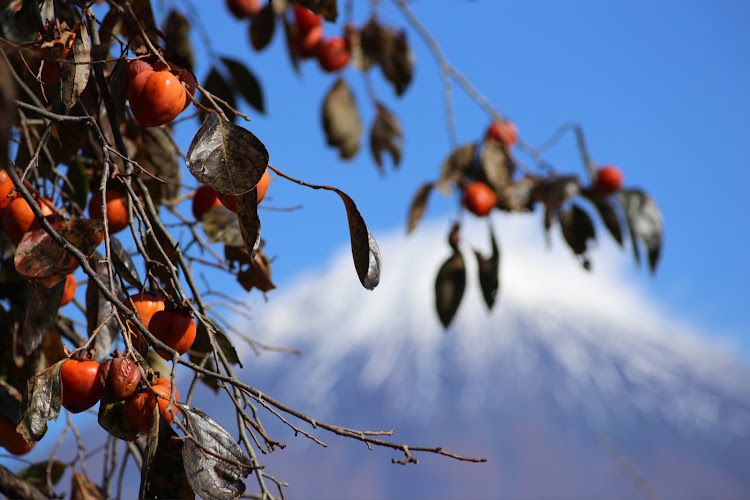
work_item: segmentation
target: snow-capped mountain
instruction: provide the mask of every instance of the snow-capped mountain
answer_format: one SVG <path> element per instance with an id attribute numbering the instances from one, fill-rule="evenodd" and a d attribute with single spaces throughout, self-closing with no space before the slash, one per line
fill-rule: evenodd
<path id="1" fill-rule="evenodd" d="M 467 292 L 453 326 L 444 332 L 433 310 L 433 282 L 438 266 L 450 255 L 442 226 L 427 225 L 408 238 L 399 234 L 380 239 L 384 268 L 380 286 L 372 293 L 359 288 L 348 249 L 343 249 L 327 268 L 294 281 L 255 309 L 256 319 L 246 325 L 250 335 L 265 343 L 301 349 L 304 357 L 268 353 L 248 359 L 244 373 L 250 383 L 320 419 L 357 428 L 396 429 L 395 442 L 443 447 L 459 454 L 487 456 L 487 464 L 461 464 L 446 458 L 421 455 L 421 465 L 405 467 L 390 464 L 394 451 L 369 453 L 364 445 L 316 433 L 332 447 L 322 450 L 300 438 L 287 438 L 288 449 L 263 458 L 273 472 L 292 481 L 289 497 L 386 498 L 750 498 L 750 475 L 746 474 L 750 456 L 750 365 L 739 356 L 660 310 L 625 270 L 629 258 L 605 243 L 594 255 L 594 273 L 584 273 L 558 238 L 548 252 L 535 222 L 498 217 L 495 227 L 503 251 L 500 302 L 489 314 L 480 296 L 471 246 L 488 253 L 487 228 L 478 222 L 464 229 L 463 251 L 467 264 Z"/>

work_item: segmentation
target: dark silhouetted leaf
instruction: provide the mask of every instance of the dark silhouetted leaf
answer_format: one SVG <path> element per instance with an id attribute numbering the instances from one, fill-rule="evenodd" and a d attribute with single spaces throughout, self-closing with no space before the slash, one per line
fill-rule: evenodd
<path id="1" fill-rule="evenodd" d="M 18 247 L 14 261 L 17 271 L 25 277 L 31 280 L 43 281 L 56 277 L 63 277 L 75 270 L 79 265 L 75 258 L 55 241 L 42 227 L 25 234 Z M 48 219 L 52 226 L 70 243 L 81 251 L 86 257 L 92 255 L 97 246 L 101 244 L 104 238 L 102 221 L 78 218 L 66 220 L 56 215 L 52 215 Z"/>
<path id="2" fill-rule="evenodd" d="M 230 72 L 234 83 L 234 87 L 247 102 L 248 104 L 261 113 L 265 113 L 264 103 L 261 85 L 256 77 L 242 62 L 226 57 L 222 57 L 221 60 Z"/>
<path id="3" fill-rule="evenodd" d="M 408 234 L 414 231 L 423 217 L 425 212 L 428 199 L 431 192 L 435 185 L 431 182 L 427 182 L 420 187 L 412 200 L 409 210 L 409 214 L 407 228 L 407 234 Z"/>
<path id="4" fill-rule="evenodd" d="M 111 316 L 114 307 L 104 296 L 93 281 L 89 280 L 87 285 L 85 298 L 86 306 L 87 333 L 90 338 L 94 331 L 98 331 L 94 342 L 95 352 L 95 359 L 100 362 L 106 358 L 113 345 L 119 338 L 119 328 L 115 318 Z M 103 256 L 96 252 L 89 260 L 89 264 L 97 273 L 100 280 L 107 285 L 110 281 L 110 267 L 103 261 Z M 116 241 L 113 236 L 112 241 Z M 103 324 L 106 319 L 107 323 Z"/>
<path id="5" fill-rule="evenodd" d="M 241 234 L 245 245 L 250 255 L 254 257 L 260 243 L 261 224 L 257 212 L 257 194 L 254 189 L 246 193 L 237 196 L 238 212 L 238 216 Z"/>
<path id="6" fill-rule="evenodd" d="M 296 41 L 296 25 L 289 22 L 286 16 L 282 15 L 281 17 L 284 29 L 287 53 L 292 67 L 297 75 L 301 75 L 300 66 L 300 62 L 301 60 L 295 45 Z"/>
<path id="7" fill-rule="evenodd" d="M 444 262 L 437 273 L 435 284 L 435 305 L 438 316 L 443 326 L 447 328 L 453 320 L 462 300 L 466 283 L 466 274 L 464 258 L 459 251 L 454 251 L 453 255 Z"/>
<path id="8" fill-rule="evenodd" d="M 185 416 L 185 425 L 195 440 L 188 439 L 183 441 L 182 456 L 188 481 L 197 495 L 204 499 L 235 499 L 244 493 L 246 487 L 243 481 L 253 470 L 252 464 L 233 437 L 215 421 L 198 409 L 182 404 L 178 404 L 179 409 Z"/>
<path id="9" fill-rule="evenodd" d="M 370 133 L 370 146 L 371 152 L 381 172 L 384 173 L 382 155 L 383 151 L 390 153 L 394 166 L 398 166 L 400 162 L 402 153 L 401 141 L 403 137 L 403 133 L 401 125 L 395 115 L 380 103 L 376 101 L 376 116 L 373 122 Z"/>
<path id="10" fill-rule="evenodd" d="M 95 484 L 92 480 L 73 469 L 71 493 L 71 500 L 105 500 L 107 496 L 100 487 Z"/>
<path id="11" fill-rule="evenodd" d="M 501 203 L 504 209 L 509 209 L 510 205 L 507 200 L 506 189 L 511 182 L 515 168 L 510 158 L 505 150 L 495 141 L 487 141 L 482 149 L 480 156 L 481 174 L 478 179 L 483 181 L 492 187 Z"/>
<path id="12" fill-rule="evenodd" d="M 446 195 L 450 194 L 456 182 L 465 175 L 465 173 L 475 167 L 477 147 L 475 143 L 468 143 L 460 146 L 453 150 L 442 164 L 440 177 L 437 183 L 437 188 Z"/>
<path id="13" fill-rule="evenodd" d="M 0 59 L 0 168 L 4 168 L 7 166 L 8 154 L 8 148 L 11 128 L 15 117 L 15 85 L 13 80 L 11 71 L 4 59 Z"/>
<path id="14" fill-rule="evenodd" d="M 148 437 L 147 447 L 141 469 L 141 484 L 139 498 L 170 498 L 193 499 L 195 495 L 186 474 L 185 465 L 183 461 L 185 441 L 174 439 L 178 436 L 171 427 L 160 421 L 164 420 L 159 417 L 160 425 L 155 425 Z"/>
<path id="15" fill-rule="evenodd" d="M 202 82 L 202 86 L 210 93 L 214 96 L 226 101 L 227 105 L 216 102 L 224 112 L 233 117 L 233 122 L 236 117 L 229 107 L 236 109 L 237 105 L 233 90 L 222 74 L 215 67 L 210 70 L 208 75 Z M 204 94 L 200 99 L 199 102 L 211 110 L 216 108 Z M 206 120 L 206 113 L 199 113 L 200 119 Z"/>
<path id="16" fill-rule="evenodd" d="M 322 121 L 328 145 L 338 149 L 340 158 L 349 159 L 355 156 L 359 149 L 363 128 L 361 119 L 354 96 L 346 82 L 342 78 L 338 78 L 325 97 L 322 108 Z"/>
<path id="17" fill-rule="evenodd" d="M 59 280 L 56 284 L 50 287 L 38 283 L 30 282 L 26 288 L 26 311 L 22 335 L 25 355 L 31 353 L 41 344 L 44 337 L 56 319 L 62 298 L 64 287 L 64 280 Z"/>
<path id="18" fill-rule="evenodd" d="M 512 183 L 504 189 L 504 194 L 503 199 L 510 211 L 533 211 L 534 195 L 539 181 L 536 177 L 524 176 L 518 182 Z"/>
<path id="19" fill-rule="evenodd" d="M 221 193 L 237 195 L 248 192 L 255 187 L 268 166 L 269 156 L 264 144 L 252 133 L 223 119 L 217 113 L 211 113 L 204 122 L 194 137 L 187 153 L 186 164 L 191 173 L 202 183 L 210 186 Z"/>
<path id="20" fill-rule="evenodd" d="M 210 209 L 203 214 L 201 221 L 205 232 L 210 242 L 220 242 L 230 246 L 243 246 L 244 244 L 242 235 L 237 215 L 222 205 Z"/>
<path id="21" fill-rule="evenodd" d="M 582 189 L 581 194 L 593 204 L 597 210 L 605 225 L 609 232 L 620 246 L 623 246 L 623 235 L 620 217 L 612 204 L 611 197 L 601 194 L 592 189 Z"/>
<path id="22" fill-rule="evenodd" d="M 537 185 L 534 195 L 535 199 L 544 203 L 546 208 L 553 211 L 558 209 L 564 202 L 579 194 L 580 190 L 580 182 L 576 176 L 555 176 L 540 181 Z"/>
<path id="23" fill-rule="evenodd" d="M 642 240 L 646 248 L 651 272 L 655 272 L 659 262 L 663 237 L 663 224 L 660 210 L 652 198 L 645 192 L 639 189 L 623 189 L 617 195 L 617 199 L 623 208 L 631 238 L 636 261 L 639 262 L 640 256 L 638 250 L 638 239 Z"/>
<path id="24" fill-rule="evenodd" d="M 98 419 L 99 425 L 111 435 L 119 439 L 132 442 L 136 440 L 139 431 L 125 414 L 125 401 L 112 402 L 105 395 L 102 399 L 99 405 Z"/>
<path id="25" fill-rule="evenodd" d="M 588 245 L 588 239 L 595 240 L 595 231 L 593 223 L 588 214 L 577 205 L 573 204 L 570 209 L 562 211 L 559 215 L 559 219 L 564 239 L 575 254 L 582 257 L 582 263 L 585 269 L 590 269 L 590 262 L 587 255 Z"/>
<path id="26" fill-rule="evenodd" d="M 140 287 L 142 283 L 138 270 L 135 264 L 128 253 L 124 248 L 120 240 L 116 237 L 112 235 L 110 244 L 112 259 L 113 263 L 118 274 L 129 284 L 135 287 Z"/>
<path id="27" fill-rule="evenodd" d="M 380 61 L 381 47 L 385 29 L 373 17 L 363 26 L 359 33 L 358 42 L 358 50 L 353 52 L 352 64 L 358 69 L 363 70 L 367 70 Z"/>
<path id="28" fill-rule="evenodd" d="M 48 461 L 43 461 L 29 466 L 18 472 L 17 476 L 42 491 L 46 491 L 47 487 L 47 470 L 50 465 Z M 67 465 L 59 460 L 54 460 L 51 465 L 50 470 L 50 481 L 53 486 L 58 483 L 66 469 Z"/>
<path id="29" fill-rule="evenodd" d="M 488 309 L 492 309 L 495 303 L 500 281 L 500 253 L 493 230 L 490 224 L 489 229 L 491 245 L 491 253 L 489 257 L 485 257 L 478 251 L 474 251 L 478 264 L 479 281 L 483 296 Z"/>
<path id="30" fill-rule="evenodd" d="M 73 59 L 76 64 L 61 64 L 60 77 L 61 84 L 60 89 L 62 103 L 68 111 L 75 105 L 88 83 L 90 68 L 90 64 L 80 64 L 91 62 L 91 47 L 88 33 L 86 23 L 80 23 L 78 36 L 74 39 L 72 49 Z"/>
<path id="31" fill-rule="evenodd" d="M 60 377 L 60 369 L 64 360 L 53 365 L 38 376 L 32 377 L 27 381 L 27 386 L 21 407 L 21 418 L 17 429 L 27 441 L 39 441 L 47 431 L 47 420 L 57 420 L 60 412 L 62 392 L 62 387 Z"/>
<path id="32" fill-rule="evenodd" d="M 140 141 L 137 147 L 136 161 L 147 171 L 140 174 L 155 205 L 159 205 L 166 201 L 174 200 L 180 194 L 179 190 L 181 178 L 180 171 L 180 161 L 174 146 L 175 142 L 170 128 L 164 127 L 139 128 L 140 136 Z"/>
<path id="33" fill-rule="evenodd" d="M 274 35 L 276 23 L 275 16 L 273 11 L 272 2 L 268 2 L 259 13 L 250 20 L 249 27 L 249 35 L 252 47 L 257 51 L 260 51 L 267 47 Z"/>
<path id="34" fill-rule="evenodd" d="M 235 348 L 231 341 L 225 333 L 213 321 L 209 320 L 213 328 L 215 340 L 216 344 L 220 347 L 229 362 L 235 364 L 242 366 Z M 200 322 L 197 329 L 196 339 L 190 350 L 200 353 L 212 353 L 212 345 L 209 339 L 207 330 Z"/>
<path id="35" fill-rule="evenodd" d="M 175 61 L 175 55 L 190 67 L 194 66 L 193 48 L 190 39 L 191 23 L 179 10 L 171 9 L 168 15 L 163 28 L 164 37 L 170 52 L 169 60 Z M 177 63 L 181 67 L 185 67 L 185 65 Z"/>

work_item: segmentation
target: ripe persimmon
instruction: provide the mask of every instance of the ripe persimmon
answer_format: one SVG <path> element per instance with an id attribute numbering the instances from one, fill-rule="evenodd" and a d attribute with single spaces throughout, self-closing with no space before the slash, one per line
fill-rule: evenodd
<path id="1" fill-rule="evenodd" d="M 260 0 L 226 0 L 226 5 L 234 17 L 238 19 L 242 19 L 254 17 L 262 10 L 262 4 Z"/>
<path id="2" fill-rule="evenodd" d="M 493 121 L 487 131 L 486 138 L 496 141 L 506 148 L 509 148 L 514 145 L 517 141 L 518 132 L 517 127 L 514 123 L 508 120 L 504 120 L 500 121 Z"/>
<path id="3" fill-rule="evenodd" d="M 62 299 L 61 302 L 60 307 L 64 306 L 71 302 L 74 298 L 77 286 L 75 278 L 72 273 L 66 276 Z"/>
<path id="4" fill-rule="evenodd" d="M 15 187 L 12 181 L 4 168 L 0 172 L 0 212 L 4 211 L 8 206 L 13 198 L 8 196 Z"/>
<path id="5" fill-rule="evenodd" d="M 13 198 L 10 203 L 3 212 L 2 225 L 4 231 L 10 240 L 17 246 L 20 242 L 26 232 L 30 230 L 36 221 L 36 219 L 29 205 L 23 197 L 18 196 Z M 45 203 L 38 200 L 42 213 L 45 217 L 51 215 L 55 212 Z"/>
<path id="6" fill-rule="evenodd" d="M 603 194 L 611 194 L 620 190 L 623 186 L 624 176 L 622 171 L 617 167 L 613 165 L 602 165 L 597 171 L 596 177 L 594 181 L 594 186 L 595 190 Z"/>
<path id="7" fill-rule="evenodd" d="M 197 85 L 195 78 L 190 72 L 171 63 L 166 67 L 160 60 L 153 63 L 145 59 L 129 61 L 127 73 L 129 77 L 128 93 L 131 110 L 135 119 L 144 126 L 149 127 L 159 126 L 170 122 L 189 106 L 191 99 L 190 95 L 194 95 Z M 153 66 L 151 72 L 144 64 Z M 187 88 L 183 87 L 183 81 Z"/>
<path id="8" fill-rule="evenodd" d="M 308 32 L 316 26 L 321 26 L 323 21 L 322 16 L 317 15 L 308 9 L 295 3 L 293 6 L 294 15 L 297 27 L 298 30 L 304 33 Z"/>
<path id="9" fill-rule="evenodd" d="M 174 349 L 181 355 L 188 351 L 195 339 L 197 330 L 195 321 L 191 316 L 175 311 L 162 310 L 155 313 L 152 317 L 148 325 L 149 331 L 158 339 L 166 345 Z M 155 349 L 156 353 L 166 360 L 172 360 L 171 356 L 168 352 L 159 349 Z"/>
<path id="10" fill-rule="evenodd" d="M 267 192 L 270 181 L 270 177 L 267 168 L 255 187 L 257 194 L 257 203 L 259 204 L 264 198 Z M 217 192 L 218 199 L 226 208 L 235 213 L 238 213 L 237 197 L 233 195 Z"/>
<path id="11" fill-rule="evenodd" d="M 35 444 L 35 442 L 28 443 L 16 429 L 17 426 L 7 417 L 4 414 L 0 413 L 0 446 L 4 447 L 9 453 L 16 455 L 22 455 L 27 453 L 32 449 Z"/>
<path id="12" fill-rule="evenodd" d="M 338 71 L 343 68 L 348 64 L 350 57 L 348 46 L 343 37 L 336 36 L 325 40 L 321 44 L 318 51 L 318 58 L 320 65 L 325 71 L 330 72 Z"/>
<path id="13" fill-rule="evenodd" d="M 110 358 L 102 362 L 99 369 L 98 376 L 99 383 L 102 388 L 103 393 L 106 392 L 109 398 L 114 401 L 122 401 L 134 394 L 141 379 L 141 373 L 137 364 L 131 359 L 118 356 L 119 357 Z"/>
<path id="14" fill-rule="evenodd" d="M 476 181 L 467 185 L 464 190 L 463 197 L 463 204 L 469 211 L 478 216 L 486 216 L 497 203 L 497 195 L 491 187 L 485 183 L 480 181 Z"/>
<path id="15" fill-rule="evenodd" d="M 148 433 L 153 423 L 153 413 L 158 403 L 160 413 L 167 423 L 171 425 L 173 418 L 172 412 L 166 413 L 171 393 L 171 384 L 169 380 L 165 379 L 158 379 L 156 383 L 152 384 L 151 389 L 147 388 L 140 392 L 134 394 L 129 398 L 125 400 L 125 414 L 131 423 L 143 433 Z M 175 401 L 179 401 L 179 393 L 175 388 Z M 176 414 L 178 412 L 177 408 L 173 408 Z"/>
<path id="16" fill-rule="evenodd" d="M 81 360 L 72 358 L 65 361 L 60 368 L 60 375 L 62 386 L 62 405 L 72 413 L 79 413 L 92 407 L 101 399 L 101 386 L 98 379 L 99 362 L 91 359 L 85 359 Z"/>
<path id="17" fill-rule="evenodd" d="M 155 313 L 165 309 L 165 300 L 146 292 L 142 292 L 131 296 L 123 302 L 128 308 L 134 311 L 144 326 L 148 327 L 150 321 Z M 140 349 L 141 345 L 141 335 L 132 323 L 121 317 L 129 331 L 130 339 L 136 349 Z"/>
<path id="18" fill-rule="evenodd" d="M 110 233 L 116 233 L 128 227 L 128 209 L 129 199 L 127 195 L 114 189 L 106 189 L 106 196 L 107 219 Z M 92 196 L 89 205 L 89 214 L 92 219 L 103 220 L 102 205 L 102 195 L 101 191 L 96 191 Z"/>
<path id="19" fill-rule="evenodd" d="M 296 45 L 297 51 L 302 58 L 309 58 L 316 55 L 323 39 L 323 29 L 322 25 L 317 25 L 307 31 L 297 30 L 296 35 Z"/>
<path id="20" fill-rule="evenodd" d="M 204 214 L 210 209 L 220 205 L 223 203 L 219 200 L 218 193 L 213 188 L 207 185 L 201 185 L 195 192 L 192 202 L 192 212 L 196 220 L 201 220 Z"/>

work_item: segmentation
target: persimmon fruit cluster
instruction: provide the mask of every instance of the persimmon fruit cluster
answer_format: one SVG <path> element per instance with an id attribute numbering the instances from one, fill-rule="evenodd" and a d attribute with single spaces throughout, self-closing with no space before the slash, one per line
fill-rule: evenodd
<path id="1" fill-rule="evenodd" d="M 173 421 L 173 416 L 172 412 L 165 412 L 168 406 L 172 388 L 169 380 L 165 379 L 159 379 L 149 388 L 144 388 L 139 392 L 137 392 L 125 400 L 125 415 L 131 423 L 143 433 L 149 433 L 154 419 L 154 410 L 158 404 L 160 414 L 170 426 Z M 175 400 L 179 402 L 179 393 L 175 388 Z M 176 414 L 178 412 L 177 408 L 173 408 Z"/>

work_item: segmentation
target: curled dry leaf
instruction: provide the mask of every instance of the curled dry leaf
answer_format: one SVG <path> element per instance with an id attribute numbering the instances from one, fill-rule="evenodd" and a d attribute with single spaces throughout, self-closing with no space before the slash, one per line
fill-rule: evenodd
<path id="1" fill-rule="evenodd" d="M 396 116 L 389 110 L 379 102 L 376 102 L 376 115 L 372 124 L 370 132 L 370 148 L 374 159 L 381 172 L 384 174 L 382 152 L 388 152 L 391 156 L 394 166 L 398 166 L 400 162 L 402 153 L 402 148 L 401 143 L 404 136 L 402 128 Z"/>
<path id="2" fill-rule="evenodd" d="M 93 280 L 88 280 L 85 297 L 86 309 L 87 333 L 90 338 L 97 330 L 94 346 L 96 348 L 95 359 L 100 362 L 105 359 L 114 344 L 119 338 L 119 329 L 116 319 L 111 315 L 114 311 L 113 305 L 105 298 Z M 110 281 L 110 268 L 99 253 L 95 252 L 89 259 L 89 263 L 96 272 L 99 279 L 107 285 Z M 113 236 L 113 256 L 116 244 Z"/>
<path id="3" fill-rule="evenodd" d="M 86 23 L 78 23 L 79 33 L 74 40 L 72 49 L 74 64 L 62 64 L 60 74 L 60 95 L 61 101 L 68 112 L 75 105 L 88 83 L 90 68 L 91 54 L 91 46 L 87 29 Z"/>
<path id="4" fill-rule="evenodd" d="M 176 432 L 168 425 L 161 424 L 153 427 L 154 431 L 148 436 L 146 454 L 145 452 L 141 470 L 141 484 L 139 498 L 194 498 L 195 494 L 188 480 L 183 459 L 184 447 L 184 441 L 177 438 Z"/>
<path id="5" fill-rule="evenodd" d="M 246 487 L 243 481 L 254 469 L 251 462 L 231 435 L 213 419 L 200 410 L 184 404 L 176 404 L 185 416 L 185 425 L 192 438 L 183 441 L 182 457 L 187 478 L 194 492 L 202 498 L 221 499 L 230 499 L 237 498 L 243 494 Z"/>
<path id="6" fill-rule="evenodd" d="M 238 273 L 237 278 L 238 283 L 248 292 L 253 288 L 257 288 L 264 293 L 276 288 L 271 279 L 271 263 L 269 258 L 264 254 L 262 250 L 258 250 L 250 266 Z"/>
<path id="7" fill-rule="evenodd" d="M 210 186 L 221 193 L 239 195 L 252 190 L 261 178 L 268 165 L 269 155 L 263 143 L 251 132 L 222 118 L 216 113 L 210 113 L 194 137 L 188 150 L 186 158 L 186 164 L 191 173 L 202 183 Z"/>
<path id="8" fill-rule="evenodd" d="M 595 231 L 593 223 L 591 219 L 587 213 L 577 205 L 573 204 L 570 209 L 561 211 L 559 215 L 559 220 L 564 238 L 568 245 L 576 255 L 581 256 L 584 268 L 590 270 L 590 261 L 587 255 L 588 247 L 588 240 L 596 240 Z"/>
<path id="9" fill-rule="evenodd" d="M 419 187 L 412 201 L 409 210 L 409 214 L 407 228 L 407 235 L 414 231 L 423 217 L 425 212 L 429 196 L 436 184 L 428 182 Z"/>
<path id="10" fill-rule="evenodd" d="M 380 64 L 386 78 L 392 85 L 397 96 L 401 96 L 406 90 L 412 81 L 415 63 L 415 57 L 408 43 L 405 30 L 385 30 L 386 35 L 384 38 L 383 51 L 380 58 Z"/>
<path id="11" fill-rule="evenodd" d="M 592 189 L 584 188 L 580 193 L 593 204 L 597 210 L 608 231 L 619 245 L 623 247 L 623 233 L 621 220 L 613 204 L 611 197 L 600 193 Z"/>
<path id="12" fill-rule="evenodd" d="M 534 195 L 535 200 L 540 201 L 544 204 L 546 209 L 553 211 L 557 210 L 563 203 L 579 194 L 581 186 L 577 176 L 558 176 L 542 180 L 537 184 Z"/>
<path id="13" fill-rule="evenodd" d="M 477 145 L 474 143 L 468 143 L 460 146 L 453 150 L 442 164 L 440 177 L 437 182 L 437 188 L 444 194 L 449 195 L 457 182 L 464 177 L 467 172 L 476 167 L 476 160 Z"/>
<path id="14" fill-rule="evenodd" d="M 39 441 L 47 431 L 47 422 L 58 418 L 60 412 L 62 393 L 62 386 L 60 376 L 61 365 L 67 360 L 61 360 L 38 376 L 33 376 L 28 380 L 21 407 L 21 418 L 17 429 L 27 441 Z"/>
<path id="15" fill-rule="evenodd" d="M 230 108 L 236 109 L 237 105 L 234 93 L 231 86 L 217 68 L 213 66 L 207 76 L 202 82 L 202 87 L 212 95 L 226 102 L 226 105 L 217 101 L 217 105 L 229 116 L 234 120 L 236 118 L 233 111 Z M 209 109 L 214 109 L 214 104 L 210 101 L 206 95 L 202 95 L 199 100 L 202 105 Z M 199 115 L 200 119 L 208 119 L 202 111 Z"/>
<path id="16" fill-rule="evenodd" d="M 512 180 L 515 168 L 507 152 L 495 141 L 486 141 L 480 155 L 480 160 L 481 170 L 478 179 L 486 183 L 493 188 L 498 197 L 498 199 L 505 209 L 510 209 L 510 204 L 506 198 L 506 189 Z"/>
<path id="17" fill-rule="evenodd" d="M 26 306 L 22 336 L 23 340 L 24 353 L 28 355 L 40 345 L 56 318 L 63 295 L 65 280 L 63 279 L 50 287 L 36 282 L 29 282 L 26 288 Z"/>
<path id="18" fill-rule="evenodd" d="M 244 244 L 250 255 L 254 257 L 259 246 L 260 242 L 261 223 L 257 211 L 257 194 L 255 189 L 241 195 L 237 196 L 239 226 Z"/>
<path id="19" fill-rule="evenodd" d="M 173 60 L 175 55 L 186 63 L 188 68 L 194 66 L 193 48 L 190 39 L 191 23 L 179 10 L 171 9 L 168 15 L 163 28 L 164 37 L 167 45 L 173 53 L 170 60 Z M 177 64 L 181 67 L 185 67 L 185 65 Z"/>
<path id="20" fill-rule="evenodd" d="M 663 239 L 663 225 L 661 212 L 653 199 L 645 192 L 639 189 L 623 189 L 617 195 L 617 199 L 623 208 L 631 238 L 635 259 L 640 263 L 640 256 L 638 248 L 638 240 L 642 240 L 646 248 L 650 269 L 652 273 L 656 271 L 659 261 Z"/>
<path id="21" fill-rule="evenodd" d="M 208 238 L 211 243 L 220 242 L 230 246 L 244 246 L 243 238 L 237 214 L 234 213 L 222 205 L 211 208 L 204 213 L 201 220 L 204 230 Z"/>
<path id="22" fill-rule="evenodd" d="M 354 96 L 346 82 L 342 78 L 338 78 L 326 95 L 322 108 L 322 119 L 328 145 L 338 148 L 340 158 L 349 159 L 355 156 L 359 149 L 363 128 L 361 119 Z"/>

